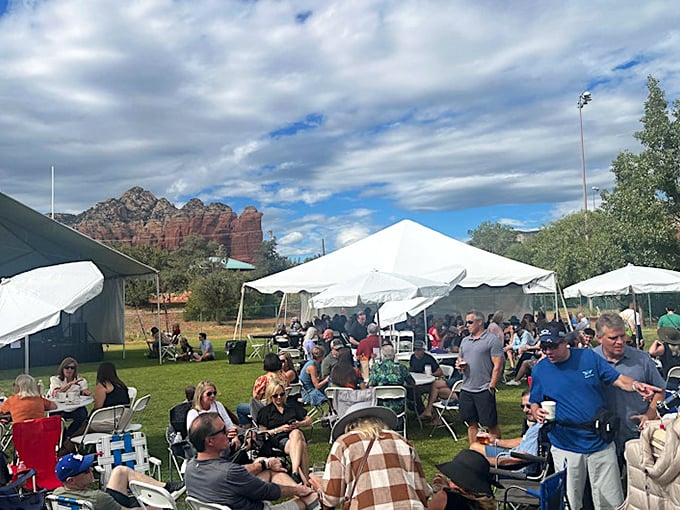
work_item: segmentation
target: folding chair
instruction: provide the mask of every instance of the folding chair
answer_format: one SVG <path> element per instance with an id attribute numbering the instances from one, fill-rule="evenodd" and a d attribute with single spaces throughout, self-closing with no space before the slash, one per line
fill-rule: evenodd
<path id="1" fill-rule="evenodd" d="M 146 438 L 144 434 L 140 432 L 126 433 L 103 437 L 97 442 L 97 451 L 101 453 L 97 458 L 97 470 L 100 474 L 100 487 L 106 486 L 113 470 L 117 466 L 122 465 L 141 473 L 146 474 L 160 480 L 161 461 L 157 458 L 149 456 Z M 171 494 L 175 500 L 179 498 L 186 488 L 182 488 L 181 490 Z"/>
<path id="2" fill-rule="evenodd" d="M 30 491 L 25 488 L 26 484 L 35 476 L 36 472 L 33 468 L 18 476 L 16 480 L 0 487 L 0 509 L 7 510 L 42 510 L 45 499 L 46 490 L 44 489 L 37 491 Z"/>
<path id="3" fill-rule="evenodd" d="M 6 450 L 11 442 L 12 440 L 12 428 L 11 423 L 0 423 L 0 450 Z"/>
<path id="4" fill-rule="evenodd" d="M 448 379 L 452 377 L 454 372 L 454 367 L 450 365 L 443 364 L 439 364 L 440 368 L 445 378 Z"/>
<path id="5" fill-rule="evenodd" d="M 129 487 L 133 495 L 144 510 L 147 510 L 149 507 L 174 510 L 178 510 L 174 498 L 168 491 L 163 488 L 139 481 L 131 480 L 129 483 Z"/>
<path id="6" fill-rule="evenodd" d="M 185 401 L 178 404 L 172 407 L 169 412 L 169 424 L 166 430 L 166 438 L 168 445 L 168 460 L 170 465 L 174 467 L 180 479 L 183 480 L 184 476 L 184 461 L 189 458 L 189 452 L 192 447 L 186 439 L 187 435 L 186 424 L 186 417 L 193 403 Z M 170 467 L 170 479 L 172 482 L 173 473 Z"/>
<path id="7" fill-rule="evenodd" d="M 402 434 L 405 439 L 407 437 L 406 424 L 407 420 L 406 413 L 407 408 L 406 403 L 406 389 L 402 386 L 377 386 L 375 389 L 375 395 L 378 405 L 383 405 L 386 400 L 397 402 L 402 401 L 403 407 L 397 414 L 397 418 L 401 420 L 402 424 Z"/>
<path id="8" fill-rule="evenodd" d="M 98 409 L 91 414 L 83 434 L 80 436 L 72 436 L 71 441 L 78 446 L 79 451 L 84 452 L 88 446 L 94 446 L 102 438 L 111 436 L 114 433 L 120 431 L 120 426 L 127 408 L 122 405 Z"/>
<path id="9" fill-rule="evenodd" d="M 504 510 L 508 508 L 515 510 L 521 508 L 536 507 L 540 510 L 561 510 L 570 508 L 566 492 L 566 470 L 555 473 L 545 478 L 535 486 L 521 485 L 509 485 L 503 492 L 502 502 Z"/>
<path id="10" fill-rule="evenodd" d="M 46 498 L 46 505 L 49 510 L 96 510 L 92 502 L 80 499 L 76 499 L 64 496 L 60 496 L 55 494 L 49 494 Z"/>
<path id="11" fill-rule="evenodd" d="M 329 442 L 332 443 L 333 429 L 340 418 L 346 414 L 348 408 L 357 403 L 362 402 L 366 402 L 373 406 L 377 405 L 376 388 L 371 388 L 354 390 L 350 388 L 330 388 L 326 391 L 328 396 L 330 390 L 334 390 L 329 398 L 334 414 Z"/>
<path id="12" fill-rule="evenodd" d="M 231 510 L 230 506 L 213 503 L 208 503 L 202 502 L 197 499 L 190 496 L 186 496 L 186 502 L 192 510 Z"/>
<path id="13" fill-rule="evenodd" d="M 669 369 L 666 378 L 666 388 L 676 389 L 674 388 L 677 387 L 677 383 L 680 378 L 680 366 L 674 366 Z M 671 379 L 675 379 L 676 384 L 672 387 L 669 386 Z"/>
<path id="14" fill-rule="evenodd" d="M 120 429 L 125 432 L 137 432 L 142 429 L 141 418 L 150 400 L 151 396 L 152 395 L 148 394 L 136 400 L 132 406 L 126 410 L 126 416 L 121 421 Z M 138 418 L 138 422 L 131 422 L 136 417 Z"/>
<path id="15" fill-rule="evenodd" d="M 263 359 L 263 351 L 265 348 L 265 342 L 257 342 L 251 334 L 246 335 L 250 341 L 251 350 L 251 354 L 249 355 L 249 359 L 257 356 L 258 358 Z"/>
<path id="16" fill-rule="evenodd" d="M 161 346 L 161 360 L 166 360 L 177 361 L 177 348 L 179 341 L 179 336 L 174 336 L 170 339 L 170 343 Z"/>
<path id="17" fill-rule="evenodd" d="M 46 417 L 13 424 L 13 441 L 17 466 L 21 462 L 28 468 L 36 471 L 33 481 L 32 487 L 52 490 L 63 485 L 56 476 L 55 469 L 57 462 L 57 451 L 60 447 L 63 428 L 63 423 L 60 416 Z"/>
<path id="18" fill-rule="evenodd" d="M 437 413 L 437 417 L 441 424 L 433 426 L 432 430 L 429 436 L 431 438 L 436 428 L 445 427 L 456 441 L 459 440 L 451 423 L 448 422 L 444 416 L 447 412 L 452 414 L 459 412 L 458 395 L 462 386 L 462 379 L 454 383 L 448 397 L 444 400 L 437 401 L 433 404 L 433 408 Z"/>

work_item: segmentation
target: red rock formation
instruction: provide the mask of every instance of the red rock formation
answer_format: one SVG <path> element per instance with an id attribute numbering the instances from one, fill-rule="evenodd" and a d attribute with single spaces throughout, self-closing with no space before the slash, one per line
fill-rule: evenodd
<path id="1" fill-rule="evenodd" d="M 229 206 L 218 203 L 212 203 L 206 206 L 197 198 L 190 199 L 180 210 L 164 198 L 158 199 L 151 193 L 139 187 L 134 187 L 127 191 L 118 199 L 111 199 L 97 204 L 88 210 L 78 215 L 57 214 L 56 219 L 95 239 L 106 242 L 118 241 L 136 246 L 151 245 L 164 249 L 173 249 L 179 246 L 184 239 L 191 235 L 199 235 L 225 245 L 230 257 L 249 263 L 255 263 L 263 237 L 261 226 L 262 215 L 255 207 L 247 206 L 240 218 Z"/>

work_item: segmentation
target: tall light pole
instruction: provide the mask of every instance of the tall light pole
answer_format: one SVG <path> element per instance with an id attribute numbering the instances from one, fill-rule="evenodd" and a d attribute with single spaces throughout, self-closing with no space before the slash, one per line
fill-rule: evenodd
<path id="1" fill-rule="evenodd" d="M 593 186 L 592 189 L 593 193 L 592 198 L 592 207 L 594 211 L 596 207 L 596 201 L 595 203 L 597 193 L 599 192 L 599 187 L 595 186 Z"/>
<path id="2" fill-rule="evenodd" d="M 587 200 L 586 177 L 585 161 L 584 140 L 583 131 L 582 112 L 582 108 L 592 100 L 590 91 L 585 91 L 580 94 L 577 105 L 579 111 L 580 131 L 581 150 L 582 174 L 583 203 L 585 230 L 586 239 L 588 238 L 587 217 L 588 207 Z"/>

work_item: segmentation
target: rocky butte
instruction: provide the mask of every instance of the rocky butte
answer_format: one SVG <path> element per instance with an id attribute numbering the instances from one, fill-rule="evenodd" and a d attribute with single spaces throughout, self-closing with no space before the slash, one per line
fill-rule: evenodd
<path id="1" fill-rule="evenodd" d="M 112 198 L 100 203 L 77 215 L 67 214 L 55 214 L 55 219 L 97 240 L 104 242 L 117 241 L 135 246 L 152 245 L 162 249 L 173 249 L 179 246 L 183 239 L 191 235 L 199 235 L 224 245 L 230 257 L 244 262 L 255 263 L 258 250 L 263 239 L 261 224 L 262 213 L 252 206 L 247 206 L 239 217 L 228 205 L 217 203 L 205 204 L 195 197 L 178 209 L 165 198 L 158 199 L 150 192 L 140 187 L 134 187 L 127 191 L 118 199 Z"/>

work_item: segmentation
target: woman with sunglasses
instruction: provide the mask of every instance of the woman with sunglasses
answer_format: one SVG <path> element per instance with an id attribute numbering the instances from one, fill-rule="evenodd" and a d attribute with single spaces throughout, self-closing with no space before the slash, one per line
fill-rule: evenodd
<path id="1" fill-rule="evenodd" d="M 48 395 L 54 397 L 59 393 L 66 393 L 77 390 L 80 395 L 88 396 L 91 395 L 86 378 L 78 376 L 78 363 L 73 357 L 67 357 L 60 363 L 57 375 L 51 377 Z M 59 413 L 65 420 L 73 420 L 64 433 L 65 437 L 70 438 L 77 434 L 79 430 L 86 422 L 88 418 L 88 413 L 86 407 L 82 406 L 72 411 Z"/>
<path id="2" fill-rule="evenodd" d="M 285 352 L 278 355 L 280 361 L 282 365 L 282 370 L 286 378 L 288 385 L 299 382 L 299 377 L 294 364 L 291 354 L 287 352 Z"/>
<path id="3" fill-rule="evenodd" d="M 309 470 L 309 459 L 306 439 L 300 427 L 311 425 L 312 420 L 303 406 L 296 403 L 287 403 L 284 384 L 274 382 L 268 385 L 265 393 L 267 405 L 258 412 L 257 421 L 260 430 L 269 432 L 271 441 L 290 456 L 292 472 L 291 476 L 298 483 L 306 483 Z"/>
<path id="4" fill-rule="evenodd" d="M 207 412 L 215 412 L 219 414 L 226 426 L 229 439 L 231 444 L 240 449 L 241 444 L 237 436 L 238 430 L 231 419 L 227 410 L 223 404 L 216 400 L 217 392 L 215 384 L 209 381 L 200 381 L 195 390 L 192 409 L 189 410 L 186 421 L 186 429 L 190 430 L 191 424 L 198 415 Z"/>
<path id="5" fill-rule="evenodd" d="M 254 383 L 252 393 L 252 399 L 259 401 L 264 401 L 266 389 L 270 383 L 275 381 L 287 385 L 287 380 L 282 368 L 282 363 L 277 354 L 273 353 L 267 353 L 263 360 L 263 366 L 264 374 L 258 377 Z M 251 403 L 239 403 L 236 408 L 239 424 L 244 427 L 250 425 Z"/>

